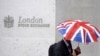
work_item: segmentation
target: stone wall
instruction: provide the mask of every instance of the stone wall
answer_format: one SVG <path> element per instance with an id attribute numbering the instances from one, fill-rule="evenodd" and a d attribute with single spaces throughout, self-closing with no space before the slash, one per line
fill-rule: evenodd
<path id="1" fill-rule="evenodd" d="M 48 56 L 48 50 L 50 45 L 55 42 L 55 0 L 0 0 L 0 56 Z"/>

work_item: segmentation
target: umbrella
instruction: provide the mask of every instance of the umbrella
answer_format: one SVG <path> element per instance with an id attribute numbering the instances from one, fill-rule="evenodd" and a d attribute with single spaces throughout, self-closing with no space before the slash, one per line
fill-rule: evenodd
<path id="1" fill-rule="evenodd" d="M 60 23 L 57 27 L 58 31 L 62 34 L 65 40 L 69 40 L 78 42 L 79 43 L 84 43 L 85 44 L 93 42 L 97 42 L 99 40 L 97 40 L 100 36 L 100 32 L 96 27 L 92 25 L 88 22 L 87 22 L 80 20 L 67 20 L 65 21 Z"/>

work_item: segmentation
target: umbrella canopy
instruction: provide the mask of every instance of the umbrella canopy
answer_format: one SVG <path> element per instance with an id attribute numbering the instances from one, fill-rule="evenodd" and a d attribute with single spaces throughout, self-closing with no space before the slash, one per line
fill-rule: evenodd
<path id="1" fill-rule="evenodd" d="M 83 21 L 79 20 L 67 20 L 65 21 L 60 23 L 57 27 L 57 28 L 62 35 L 63 35 L 64 39 L 74 41 L 81 43 L 87 43 L 85 44 L 92 42 L 97 42 L 97 40 L 100 36 L 100 32 L 96 27 L 92 25 L 88 22 Z"/>

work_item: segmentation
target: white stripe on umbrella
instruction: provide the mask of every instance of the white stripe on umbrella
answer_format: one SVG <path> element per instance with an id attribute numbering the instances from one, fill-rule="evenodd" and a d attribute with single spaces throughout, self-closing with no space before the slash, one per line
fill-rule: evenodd
<path id="1" fill-rule="evenodd" d="M 84 33 L 84 28 L 82 26 L 81 31 L 82 39 L 82 43 L 84 43 L 84 39 L 85 35 L 84 36 L 85 31 Z"/>
<path id="2" fill-rule="evenodd" d="M 76 37 L 76 36 L 79 32 L 80 30 L 81 32 L 82 27 L 79 27 L 78 29 L 74 34 L 71 39 L 73 42 L 74 40 Z M 82 39 L 81 38 L 81 40 L 82 40 Z"/>
<path id="3" fill-rule="evenodd" d="M 91 28 L 94 29 L 95 33 L 99 36 L 97 37 L 100 37 L 100 33 L 97 29 L 96 27 L 90 25 Z"/>
<path id="4" fill-rule="evenodd" d="M 73 23 L 68 26 L 70 26 L 66 31 L 66 32 L 63 36 L 65 37 L 69 30 L 74 26 L 75 22 L 71 22 Z"/>
<path id="5" fill-rule="evenodd" d="M 88 34 L 91 41 L 92 42 L 94 42 L 92 36 L 88 33 L 91 33 L 85 28 L 84 28 L 87 34 Z M 85 37 L 85 41 L 84 44 L 86 41 L 86 35 Z"/>

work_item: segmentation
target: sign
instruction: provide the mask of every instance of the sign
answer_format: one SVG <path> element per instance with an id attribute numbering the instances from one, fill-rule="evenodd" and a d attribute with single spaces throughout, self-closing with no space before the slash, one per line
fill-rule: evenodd
<path id="1" fill-rule="evenodd" d="M 32 0 L 32 3 L 31 0 L 28 1 L 26 0 L 23 2 L 22 1 L 24 0 L 19 1 L 21 0 L 15 1 L 9 0 L 9 2 L 8 2 L 5 0 L 1 2 L 0 3 L 3 5 L 0 5 L 2 9 L 0 9 L 0 31 L 1 29 L 0 36 L 3 37 L 9 37 L 7 36 L 15 38 L 14 37 L 20 38 L 18 37 L 22 38 L 29 37 L 29 38 L 33 37 L 35 38 L 40 37 L 41 32 L 43 36 L 44 34 L 43 38 L 45 38 L 46 36 L 46 39 L 49 35 L 52 36 L 50 35 L 55 35 L 55 1 L 52 0 L 48 1 L 50 0 L 46 0 L 40 1 L 42 0 Z M 45 1 L 46 2 L 42 2 L 44 1 Z M 47 31 L 49 32 L 46 32 Z M 5 35 L 2 35 L 3 34 Z"/>

